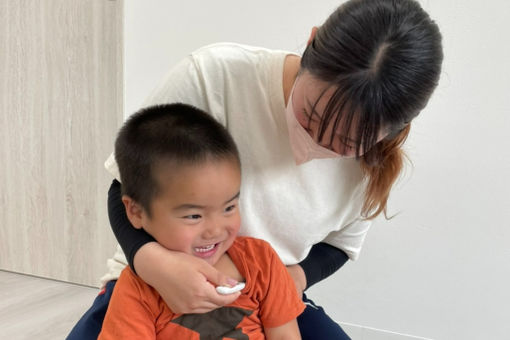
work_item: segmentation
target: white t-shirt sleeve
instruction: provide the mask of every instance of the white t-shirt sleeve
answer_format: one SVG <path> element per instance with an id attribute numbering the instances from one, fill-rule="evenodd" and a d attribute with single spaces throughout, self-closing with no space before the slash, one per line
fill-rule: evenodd
<path id="1" fill-rule="evenodd" d="M 324 242 L 342 250 L 348 255 L 351 260 L 355 260 L 358 258 L 367 233 L 372 222 L 367 220 L 360 218 L 354 221 L 340 230 L 331 232 L 324 240 Z"/>
<path id="2" fill-rule="evenodd" d="M 204 81 L 202 73 L 201 73 L 193 55 L 190 55 L 182 60 L 165 75 L 160 83 L 150 94 L 143 103 L 142 107 L 173 103 L 183 103 L 192 105 L 208 112 L 207 101 L 204 88 Z"/>
<path id="3" fill-rule="evenodd" d="M 208 112 L 208 108 L 204 89 L 202 76 L 192 55 L 184 59 L 168 72 L 161 82 L 150 94 L 144 101 L 142 107 L 174 103 L 184 103 L 192 105 Z M 104 165 L 108 172 L 120 181 L 120 176 L 113 152 L 104 163 Z"/>

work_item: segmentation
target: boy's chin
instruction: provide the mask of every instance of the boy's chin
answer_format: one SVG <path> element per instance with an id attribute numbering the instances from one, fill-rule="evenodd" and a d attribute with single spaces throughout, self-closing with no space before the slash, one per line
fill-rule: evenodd
<path id="1" fill-rule="evenodd" d="M 210 257 L 206 258 L 203 258 L 204 262 L 205 261 L 212 266 L 215 266 L 218 262 L 220 259 L 226 252 L 222 251 L 224 252 L 219 252 Z"/>

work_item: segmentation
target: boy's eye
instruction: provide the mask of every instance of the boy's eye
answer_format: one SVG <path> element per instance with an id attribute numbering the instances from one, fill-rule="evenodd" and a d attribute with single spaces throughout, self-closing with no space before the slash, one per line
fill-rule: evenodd
<path id="1" fill-rule="evenodd" d="M 229 212 L 234 210 L 236 206 L 237 205 L 232 205 L 228 206 L 225 210 L 225 212 Z"/>
<path id="2" fill-rule="evenodd" d="M 197 214 L 192 214 L 194 215 L 188 215 L 183 217 L 186 219 L 190 219 L 194 220 L 202 218 L 201 217 L 201 215 Z"/>

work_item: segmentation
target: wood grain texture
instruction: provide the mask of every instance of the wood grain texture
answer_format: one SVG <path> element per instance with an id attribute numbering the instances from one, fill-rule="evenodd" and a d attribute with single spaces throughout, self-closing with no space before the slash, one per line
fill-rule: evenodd
<path id="1" fill-rule="evenodd" d="M 0 218 L 0 269 L 96 286 L 105 269 L 105 261 L 113 253 L 115 242 L 107 220 L 106 197 L 111 178 L 104 169 L 103 163 L 112 149 L 116 132 L 122 121 L 122 1 L 89 0 L 85 1 L 51 0 L 37 1 L 4 0 L 0 2 L 0 136 L 0 200 L 2 211 Z"/>

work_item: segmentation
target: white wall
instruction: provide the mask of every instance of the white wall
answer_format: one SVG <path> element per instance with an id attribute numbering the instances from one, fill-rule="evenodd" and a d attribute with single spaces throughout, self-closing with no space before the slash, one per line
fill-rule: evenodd
<path id="1" fill-rule="evenodd" d="M 510 13 L 510 3 L 504 0 L 480 1 L 471 0 L 457 1 L 428 0 L 420 2 L 438 23 L 444 36 L 444 70 L 439 87 L 428 106 L 416 121 L 406 147 L 414 165 L 394 191 L 390 204 L 390 213 L 401 213 L 389 222 L 378 219 L 369 234 L 361 258 L 355 263 L 349 263 L 338 273 L 310 290 L 310 295 L 327 309 L 333 318 L 345 323 L 436 339 L 507 339 L 510 333 L 510 189 L 510 164 L 507 139 L 510 127 L 510 58 L 508 17 Z M 261 0 L 249 2 L 232 0 L 171 2 L 163 0 L 136 0 L 125 3 L 125 114 L 129 114 L 138 108 L 144 98 L 171 66 L 194 49 L 211 42 L 230 41 L 302 52 L 312 25 L 319 25 L 340 2 L 328 0 L 318 2 Z M 350 326 L 354 339 L 379 339 L 384 337 Z"/>

